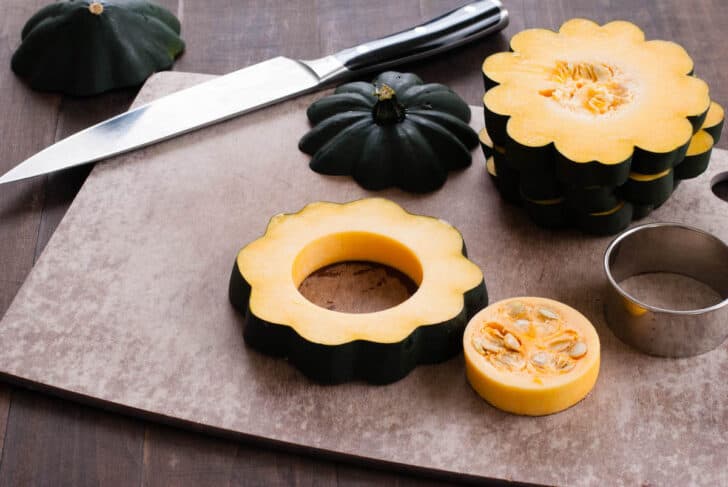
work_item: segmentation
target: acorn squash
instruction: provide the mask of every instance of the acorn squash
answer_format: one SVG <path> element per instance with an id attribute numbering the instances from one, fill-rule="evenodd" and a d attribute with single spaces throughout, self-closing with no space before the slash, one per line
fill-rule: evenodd
<path id="1" fill-rule="evenodd" d="M 400 379 L 418 364 L 439 362 L 455 356 L 461 349 L 462 334 L 469 318 L 488 302 L 482 271 L 467 258 L 462 236 L 454 227 L 439 219 L 411 214 L 389 200 L 374 198 L 341 204 L 319 202 L 309 204 L 297 213 L 278 215 L 272 218 L 264 235 L 246 246 L 238 254 L 230 281 L 229 298 L 234 307 L 247 316 L 244 328 L 244 338 L 251 347 L 268 354 L 285 357 L 308 377 L 318 382 L 333 383 L 361 379 L 374 383 L 388 383 Z M 370 313 L 344 313 L 319 307 L 302 296 L 297 289 L 305 278 L 316 270 L 333 263 L 352 260 L 382 263 L 400 270 L 418 285 L 417 291 L 407 300 L 392 308 Z"/>
<path id="2" fill-rule="evenodd" d="M 721 134 L 723 108 L 710 100 L 707 84 L 693 75 L 693 62 L 682 47 L 670 42 L 645 39 L 641 30 L 629 22 L 617 21 L 601 26 L 585 19 L 574 19 L 563 24 L 557 33 L 538 28 L 524 31 L 511 38 L 511 52 L 497 53 L 486 58 L 482 68 L 486 90 L 483 100 L 486 129 L 495 146 L 504 147 L 506 163 L 519 172 L 520 190 L 530 214 L 553 226 L 553 218 L 543 218 L 543 201 L 552 202 L 547 215 L 555 216 L 553 202 L 564 198 L 571 220 L 583 230 L 596 233 L 616 233 L 628 225 L 631 217 L 643 216 L 669 198 L 679 180 L 695 176 L 705 170 L 709 156 L 706 135 L 711 131 Z"/>
<path id="3" fill-rule="evenodd" d="M 372 83 L 360 82 L 347 83 L 336 88 L 335 93 L 315 102 L 306 111 L 313 128 L 299 142 L 300 150 L 313 156 L 310 162 L 311 169 L 322 174 L 353 176 L 356 182 L 366 189 L 377 190 L 395 186 L 411 192 L 427 192 L 440 188 L 445 182 L 449 171 L 466 167 L 471 163 L 471 151 L 478 143 L 477 134 L 469 127 L 470 109 L 457 94 L 442 84 L 426 84 L 416 75 L 409 73 L 383 72 Z"/>
<path id="4" fill-rule="evenodd" d="M 550 299 L 531 297 L 516 297 L 492 304 L 474 316 L 467 326 L 463 339 L 467 379 L 475 391 L 493 406 L 508 412 L 524 415 L 543 415 L 555 413 L 572 406 L 583 399 L 595 385 L 600 368 L 600 342 L 596 331 L 586 317 L 567 305 Z"/>
<path id="5" fill-rule="evenodd" d="M 26 80 L 33 89 L 84 96 L 96 94 L 117 88 L 140 85 L 153 72 L 169 68 L 185 46 L 180 37 L 180 23 L 171 12 L 160 6 L 141 0 L 66 0 L 43 7 L 27 21 L 22 31 L 22 42 L 12 57 L 11 66 L 15 73 Z"/>

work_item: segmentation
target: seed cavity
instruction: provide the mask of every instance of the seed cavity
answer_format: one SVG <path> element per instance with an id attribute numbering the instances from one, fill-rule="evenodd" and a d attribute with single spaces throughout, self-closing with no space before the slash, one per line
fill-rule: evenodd
<path id="1" fill-rule="evenodd" d="M 538 90 L 540 95 L 555 101 L 562 107 L 571 111 L 601 115 L 611 112 L 632 101 L 633 97 L 628 78 L 617 67 L 605 63 L 557 61 L 549 79 L 553 87 Z"/>
<path id="2" fill-rule="evenodd" d="M 587 354 L 587 345 L 578 332 L 568 326 L 557 312 L 550 308 L 527 305 L 519 300 L 508 304 L 500 310 L 500 319 L 485 323 L 471 340 L 475 351 L 482 355 L 496 368 L 511 372 L 528 372 L 536 378 L 540 378 L 567 373 L 575 368 L 578 360 Z"/>

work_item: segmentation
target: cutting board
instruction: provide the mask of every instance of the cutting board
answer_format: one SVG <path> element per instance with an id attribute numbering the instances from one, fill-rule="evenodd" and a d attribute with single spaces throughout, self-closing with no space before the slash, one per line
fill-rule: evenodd
<path id="1" fill-rule="evenodd" d="M 394 189 L 374 193 L 363 190 L 346 177 L 327 177 L 311 172 L 296 143 L 308 128 L 303 109 L 319 94 L 290 101 L 97 165 L 81 190 L 0 325 L 0 374 L 10 380 L 111 409 L 220 434 L 262 439 L 288 447 L 452 474 L 552 484 L 648 484 L 653 485 L 728 484 L 725 458 L 728 439 L 728 343 L 702 356 L 676 360 L 644 356 L 618 341 L 606 326 L 603 315 L 604 279 L 601 261 L 610 237 L 591 237 L 572 231 L 546 231 L 533 226 L 520 209 L 503 203 L 486 177 L 482 154 L 476 149 L 472 168 L 452 174 L 442 189 L 429 195 L 412 195 Z M 283 360 L 264 356 L 244 346 L 241 318 L 228 303 L 226 287 L 237 249 L 262 234 L 271 215 L 295 211 L 314 200 L 347 201 L 373 195 L 391 198 L 412 212 L 443 217 L 461 230 L 473 261 L 482 268 L 492 301 L 516 295 L 537 295 L 558 299 L 582 311 L 596 326 L 602 342 L 602 367 L 596 387 L 584 401 L 559 414 L 536 418 L 508 415 L 484 403 L 466 383 L 462 355 L 439 365 L 421 366 L 399 382 L 381 387 L 358 383 L 324 387 L 309 381 Z M 728 204 L 711 193 L 710 182 L 728 167 L 728 152 L 715 151 L 709 173 L 680 185 L 671 200 L 647 219 L 686 222 L 728 238 Z M 141 91 L 137 104 L 206 79 L 202 74 L 164 73 L 153 77 Z M 473 127 L 482 127 L 482 110 L 473 107 Z"/>

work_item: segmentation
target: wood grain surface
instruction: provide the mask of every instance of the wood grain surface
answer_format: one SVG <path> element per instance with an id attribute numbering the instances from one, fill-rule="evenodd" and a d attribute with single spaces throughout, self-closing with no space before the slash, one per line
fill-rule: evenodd
<path id="1" fill-rule="evenodd" d="M 401 472 L 372 472 L 359 467 L 260 448 L 259 446 L 210 438 L 112 414 L 6 385 L 0 385 L 0 485 L 395 485 L 426 482 Z M 464 3 L 460 1 L 398 0 L 395 8 L 390 0 L 355 2 L 298 0 L 184 2 L 180 0 L 158 1 L 180 16 L 187 50 L 174 67 L 178 70 L 221 74 L 277 54 L 310 59 L 406 27 Z M 683 45 L 696 61 L 696 73 L 710 84 L 713 98 L 725 103 L 728 98 L 728 51 L 721 48 L 728 19 L 728 5 L 722 0 L 647 0 L 643 2 L 602 0 L 524 0 L 505 3 L 511 14 L 511 23 L 502 36 L 487 39 L 436 58 L 402 67 L 419 73 L 426 80 L 451 84 L 470 104 L 477 104 L 483 92 L 478 68 L 485 55 L 506 48 L 508 37 L 526 27 L 555 27 L 570 17 L 588 17 L 600 22 L 621 18 L 639 23 L 649 38 L 671 39 Z M 86 99 L 76 99 L 32 92 L 9 70 L 9 59 L 18 44 L 23 23 L 45 0 L 3 0 L 0 24 L 0 171 L 5 171 L 42 148 L 73 132 L 126 109 L 137 90 L 125 90 Z M 89 172 L 86 167 L 0 188 L 0 315 L 4 313 Z M 719 147 L 728 147 L 725 136 Z"/>

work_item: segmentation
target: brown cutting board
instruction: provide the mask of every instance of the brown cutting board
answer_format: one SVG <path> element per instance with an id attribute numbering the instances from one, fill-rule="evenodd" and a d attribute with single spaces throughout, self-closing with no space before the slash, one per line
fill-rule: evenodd
<path id="1" fill-rule="evenodd" d="M 308 128 L 303 111 L 312 97 L 293 100 L 96 166 L 0 325 L 0 371 L 4 377 L 103 406 L 213 432 L 260 438 L 308 449 L 459 474 L 555 484 L 727 485 L 728 475 L 725 462 L 728 439 L 728 343 L 702 356 L 678 360 L 647 357 L 620 343 L 607 328 L 602 313 L 604 277 L 600 261 L 610 238 L 595 238 L 572 231 L 549 232 L 533 226 L 519 209 L 502 203 L 486 176 L 481 151 L 475 150 L 473 167 L 451 175 L 443 189 L 429 195 L 410 195 L 395 189 L 375 193 L 395 200 L 410 211 L 445 218 L 462 231 L 472 259 L 483 269 L 492 301 L 515 295 L 540 295 L 560 300 L 582 311 L 595 324 L 602 342 L 602 369 L 595 389 L 585 400 L 565 412 L 541 418 L 518 417 L 498 411 L 480 399 L 465 382 L 462 356 L 439 365 L 420 367 L 399 382 L 382 387 L 356 383 L 325 387 L 310 382 L 283 360 L 270 358 L 246 348 L 242 338 L 242 321 L 227 302 L 228 280 L 237 249 L 263 233 L 270 215 L 295 211 L 313 200 L 347 201 L 372 195 L 345 177 L 323 177 L 307 169 L 308 157 L 297 151 L 297 140 Z M 716 151 L 709 173 L 681 185 L 670 201 L 648 219 L 687 222 L 728 238 L 728 204 L 714 196 L 709 185 L 717 173 L 728 170 L 728 152 Z M 141 92 L 138 103 L 205 79 L 202 75 L 166 72 L 153 78 Z M 482 127 L 482 110 L 474 108 L 473 127 Z"/>

